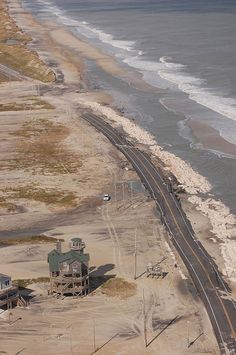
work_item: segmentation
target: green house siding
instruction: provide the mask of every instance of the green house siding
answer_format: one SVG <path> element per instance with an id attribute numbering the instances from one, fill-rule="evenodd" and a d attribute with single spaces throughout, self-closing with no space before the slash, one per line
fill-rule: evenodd
<path id="1" fill-rule="evenodd" d="M 58 257 L 59 255 L 57 251 L 55 250 L 51 251 L 48 255 L 48 260 L 50 272 L 57 272 L 59 269 Z"/>

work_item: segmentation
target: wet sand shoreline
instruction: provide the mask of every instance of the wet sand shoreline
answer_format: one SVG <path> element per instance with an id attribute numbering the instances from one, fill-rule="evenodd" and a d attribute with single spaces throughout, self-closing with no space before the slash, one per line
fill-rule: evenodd
<path id="1" fill-rule="evenodd" d="M 189 126 L 192 131 L 193 135 L 197 140 L 203 147 L 204 148 L 208 150 L 213 150 L 217 152 L 234 157 L 235 159 L 236 155 L 236 146 L 233 144 L 229 142 L 222 137 L 220 135 L 218 131 L 209 125 L 201 121 L 191 119 L 187 121 L 187 125 Z"/>

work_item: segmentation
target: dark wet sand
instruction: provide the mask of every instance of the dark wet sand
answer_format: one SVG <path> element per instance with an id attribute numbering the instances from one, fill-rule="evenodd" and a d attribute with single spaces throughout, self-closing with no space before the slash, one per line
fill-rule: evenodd
<path id="1" fill-rule="evenodd" d="M 224 154 L 235 156 L 236 159 L 236 145 L 233 144 L 229 142 L 222 137 L 220 135 L 218 131 L 205 123 L 198 121 L 194 120 L 190 120 L 186 123 L 190 128 L 192 131 L 193 136 L 202 144 L 203 148 L 220 152 Z"/>

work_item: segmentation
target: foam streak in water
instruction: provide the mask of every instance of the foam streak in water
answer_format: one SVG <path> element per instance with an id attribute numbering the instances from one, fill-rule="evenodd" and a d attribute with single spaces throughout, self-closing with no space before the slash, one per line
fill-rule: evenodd
<path id="1" fill-rule="evenodd" d="M 159 70 L 159 75 L 163 78 L 177 85 L 180 90 L 188 94 L 189 98 L 206 107 L 218 113 L 231 119 L 236 120 L 236 100 L 231 98 L 222 97 L 214 93 L 209 89 L 202 88 L 201 86 L 204 82 L 203 80 L 186 74 L 183 71 L 184 66 L 177 64 L 168 62 L 165 57 L 160 58 L 160 62 L 163 63 L 164 67 L 163 69 Z"/>

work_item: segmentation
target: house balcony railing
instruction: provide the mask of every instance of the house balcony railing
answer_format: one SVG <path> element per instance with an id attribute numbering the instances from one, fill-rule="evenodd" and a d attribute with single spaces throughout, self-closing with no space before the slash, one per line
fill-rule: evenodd
<path id="1" fill-rule="evenodd" d="M 89 278 L 89 274 L 87 274 L 83 276 L 69 276 L 65 275 L 53 276 L 52 277 L 55 283 L 56 282 L 60 282 L 60 283 L 64 282 L 77 283 L 88 278 Z"/>
<path id="2" fill-rule="evenodd" d="M 17 300 L 19 297 L 18 287 L 12 286 L 4 289 L 2 289 L 0 291 L 0 307 L 10 302 L 12 302 L 17 301 Z"/>

